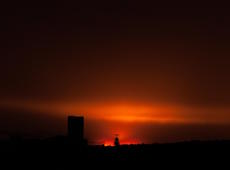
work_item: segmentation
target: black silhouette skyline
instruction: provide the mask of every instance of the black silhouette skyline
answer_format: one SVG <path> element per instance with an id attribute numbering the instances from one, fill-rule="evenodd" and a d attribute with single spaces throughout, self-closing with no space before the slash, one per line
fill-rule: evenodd
<path id="1" fill-rule="evenodd" d="M 8 141 L 0 140 L 1 158 L 0 156 L 1 163 L 1 167 L 5 166 L 9 168 L 19 167 L 22 168 L 30 168 L 36 166 L 38 168 L 46 167 L 47 168 L 63 168 L 67 169 L 85 167 L 96 167 L 105 168 L 114 163 L 117 166 L 121 166 L 125 163 L 129 163 L 129 167 L 134 167 L 141 164 L 143 168 L 162 167 L 167 163 L 170 163 L 178 160 L 183 161 L 190 166 L 197 165 L 209 165 L 222 163 L 222 165 L 225 165 L 227 157 L 224 156 L 229 152 L 230 141 L 225 140 L 205 141 L 187 141 L 174 143 L 160 144 L 150 144 L 120 145 L 119 139 L 119 135 L 115 133 L 114 146 L 96 145 L 88 145 L 86 139 L 84 139 L 84 118 L 77 116 L 68 116 L 68 130 L 65 136 L 58 136 L 41 140 L 42 139 L 30 139 L 12 138 Z"/>

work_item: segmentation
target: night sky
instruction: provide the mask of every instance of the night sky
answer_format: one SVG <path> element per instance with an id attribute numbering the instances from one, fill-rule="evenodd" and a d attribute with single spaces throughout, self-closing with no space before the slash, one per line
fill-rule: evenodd
<path id="1" fill-rule="evenodd" d="M 204 139 L 230 139 L 230 78 L 230 9 L 225 6 L 207 4 L 203 6 L 193 5 L 181 6 L 177 4 L 170 4 L 162 6 L 151 3 L 136 3 L 132 1 L 87 2 L 71 4 L 55 3 L 38 4 L 19 1 L 18 4 L 2 4 L 1 9 L 1 15 L 0 40 L 1 44 L 0 57 L 0 107 L 0 131 L 3 136 L 14 134 L 19 134 L 23 136 L 35 136 L 44 137 L 66 133 L 66 115 L 83 115 L 86 119 L 86 137 L 92 143 L 110 143 L 116 133 L 120 134 L 121 143 L 135 143 L 170 142 L 183 140 Z"/>

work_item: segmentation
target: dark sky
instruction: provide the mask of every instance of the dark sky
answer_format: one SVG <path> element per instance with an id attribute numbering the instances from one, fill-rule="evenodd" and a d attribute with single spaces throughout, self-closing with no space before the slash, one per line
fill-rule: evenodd
<path id="1" fill-rule="evenodd" d="M 1 78 L 0 89 L 0 102 L 3 107 L 18 107 L 26 109 L 46 112 L 50 111 L 55 112 L 75 112 L 84 111 L 84 114 L 90 118 L 95 117 L 104 118 L 109 107 L 121 108 L 120 105 L 137 110 L 136 104 L 146 107 L 156 108 L 161 107 L 180 108 L 178 119 L 182 117 L 188 121 L 193 118 L 200 122 L 200 120 L 209 122 L 209 114 L 214 115 L 211 120 L 216 119 L 218 124 L 230 122 L 229 108 L 230 104 L 230 57 L 230 11 L 227 6 L 216 4 L 201 4 L 187 5 L 169 4 L 160 6 L 152 3 L 137 3 L 131 1 L 88 2 L 71 4 L 55 3 L 38 4 L 19 1 L 18 4 L 2 4 L 1 9 L 1 49 L 0 74 Z M 101 113 L 95 113 L 101 105 L 108 107 L 106 111 L 100 110 Z M 137 122 L 142 113 L 129 112 L 134 115 Z M 122 109 L 120 113 L 113 111 L 111 115 L 126 115 Z M 198 112 L 193 116 L 183 112 L 190 111 Z M 143 115 L 150 115 L 155 116 L 150 112 Z M 214 109 L 217 113 L 209 113 Z M 141 136 L 141 131 L 137 137 Z"/>

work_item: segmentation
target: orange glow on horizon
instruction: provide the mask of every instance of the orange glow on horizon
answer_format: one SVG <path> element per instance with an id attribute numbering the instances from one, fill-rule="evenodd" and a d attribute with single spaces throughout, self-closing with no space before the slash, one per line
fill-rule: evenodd
<path id="1" fill-rule="evenodd" d="M 130 140 L 126 139 L 122 139 L 121 137 L 120 141 L 120 145 L 133 145 L 140 144 L 143 143 L 139 140 L 137 139 L 128 139 Z M 102 140 L 101 143 L 105 146 L 114 146 L 114 139 L 104 139 L 106 140 Z"/>
<path id="2" fill-rule="evenodd" d="M 148 141 L 142 136 L 143 132 L 136 132 L 140 126 L 162 125 L 166 127 L 171 124 L 183 125 L 194 124 L 200 124 L 204 125 L 213 124 L 220 124 L 225 125 L 230 123 L 230 108 L 226 107 L 194 107 L 182 105 L 156 104 L 128 103 L 107 103 L 85 103 L 76 102 L 68 103 L 63 103 L 59 102 L 53 103 L 29 102 L 15 101 L 13 102 L 5 103 L 6 106 L 31 110 L 31 113 L 38 111 L 38 113 L 43 113 L 58 117 L 64 120 L 69 114 L 78 116 L 80 115 L 85 117 L 86 123 L 86 131 L 89 132 L 86 137 L 92 137 L 88 140 L 94 144 L 98 144 L 106 146 L 114 146 L 114 134 L 119 134 L 120 143 L 121 145 L 128 144 L 139 144 Z M 159 132 L 153 130 L 151 136 L 158 135 Z"/>
<path id="3" fill-rule="evenodd" d="M 17 108 L 20 108 L 38 111 L 41 112 L 48 112 L 51 114 L 55 114 L 55 116 L 66 116 L 70 114 L 73 115 L 81 115 L 89 119 L 98 119 L 103 120 L 124 122 L 131 123 L 135 122 L 170 123 L 230 123 L 230 117 L 229 115 L 230 111 L 230 107 L 192 107 L 181 105 L 157 104 L 146 104 L 127 102 L 126 103 L 118 102 L 109 103 L 107 102 L 103 103 L 91 102 L 79 102 L 75 103 L 71 102 L 67 104 L 58 102 L 52 103 L 47 103 L 24 101 L 9 101 L 4 103 L 0 103 L 1 106 L 13 106 Z"/>

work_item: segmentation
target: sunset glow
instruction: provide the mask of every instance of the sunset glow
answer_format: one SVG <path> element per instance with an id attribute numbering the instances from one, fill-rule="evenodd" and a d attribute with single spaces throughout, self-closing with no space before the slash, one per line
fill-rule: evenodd
<path id="1" fill-rule="evenodd" d="M 48 105 L 42 103 L 22 102 L 13 101 L 11 105 L 18 108 L 26 108 L 32 110 L 36 110 L 40 112 L 49 113 L 54 116 L 62 118 L 68 116 L 69 114 L 78 116 L 81 115 L 85 117 L 86 121 L 85 127 L 86 129 L 86 137 L 89 138 L 89 143 L 96 144 L 103 144 L 106 146 L 113 146 L 114 138 L 114 134 L 119 134 L 120 142 L 122 144 L 136 144 L 149 141 L 140 136 L 139 130 L 144 128 L 143 124 L 150 127 L 155 126 L 165 127 L 172 126 L 189 126 L 195 124 L 200 126 L 203 125 L 226 125 L 230 123 L 229 112 L 230 108 L 206 107 L 194 107 L 174 105 L 161 104 L 155 105 L 146 105 L 139 103 L 114 103 L 71 103 L 67 104 L 63 103 L 51 103 Z M 151 135 L 159 135 L 160 131 L 159 130 L 153 131 Z M 99 122 L 93 125 L 91 122 Z"/>
<path id="2" fill-rule="evenodd" d="M 1 103 L 2 106 L 8 106 L 33 110 L 38 110 L 36 111 L 55 113 L 56 116 L 61 116 L 71 114 L 82 115 L 88 118 L 93 119 L 102 119 L 111 121 L 132 122 L 142 122 L 175 123 L 200 123 L 204 122 L 209 123 L 230 123 L 230 118 L 228 115 L 230 112 L 230 107 L 199 107 L 201 106 L 194 107 L 179 105 L 160 104 L 156 105 L 152 104 L 145 105 L 141 103 L 114 103 L 88 103 L 54 103 L 46 104 L 41 102 L 39 103 L 34 102 L 20 101 L 10 101 L 7 103 Z"/>
<path id="3" fill-rule="evenodd" d="M 66 135 L 66 124 L 68 115 L 83 116 L 85 120 L 85 137 L 93 144 L 108 144 L 114 141 L 114 134 L 119 134 L 121 143 L 127 143 L 164 141 L 176 141 L 180 140 L 230 138 L 226 129 L 230 128 L 230 81 L 229 77 L 230 71 L 229 49 L 227 43 L 229 39 L 226 34 L 229 30 L 222 14 L 213 10 L 205 12 L 200 9 L 191 10 L 167 9 L 163 13 L 161 9 L 154 9 L 147 12 L 134 9 L 126 13 L 120 9 L 112 12 L 102 9 L 99 4 L 100 9 L 93 11 L 77 10 L 62 12 L 56 18 L 55 13 L 62 10 L 47 11 L 47 17 L 43 16 L 43 9 L 38 11 L 42 16 L 39 20 L 39 15 L 29 15 L 33 10 L 18 15 L 22 10 L 17 11 L 14 16 L 10 14 L 6 24 L 14 24 L 6 27 L 3 51 L 0 71 L 2 79 L 0 86 L 0 107 L 3 111 L 0 120 L 4 134 L 22 134 L 22 136 L 37 136 L 46 137 L 58 134 Z M 223 24 L 219 26 L 216 22 L 216 18 L 222 18 Z M 31 27 L 25 23 L 35 20 Z M 180 15 L 189 11 L 188 15 Z M 9 29 L 21 27 L 19 30 Z M 196 15 L 192 17 L 194 10 Z M 67 14 L 66 18 L 61 14 Z M 33 19 L 38 17 L 38 21 Z"/>
<path id="4" fill-rule="evenodd" d="M 25 163 L 27 167 L 63 167 L 67 169 L 77 169 L 82 164 L 85 169 L 92 164 L 96 170 L 95 163 L 99 165 L 99 169 L 122 164 L 126 162 L 130 165 L 140 164 L 143 169 L 154 169 L 166 165 L 186 163 L 185 169 L 196 163 L 208 165 L 212 163 L 222 165 L 230 151 L 230 103 L 230 10 L 229 5 L 219 2 L 207 2 L 189 3 L 185 1 L 177 3 L 172 1 L 162 3 L 129 0 L 75 1 L 66 3 L 62 1 L 49 2 L 21 1 L 16 2 L 4 1 L 0 6 L 1 15 L 0 86 L 0 152 L 7 167 L 15 164 L 16 168 Z"/>

